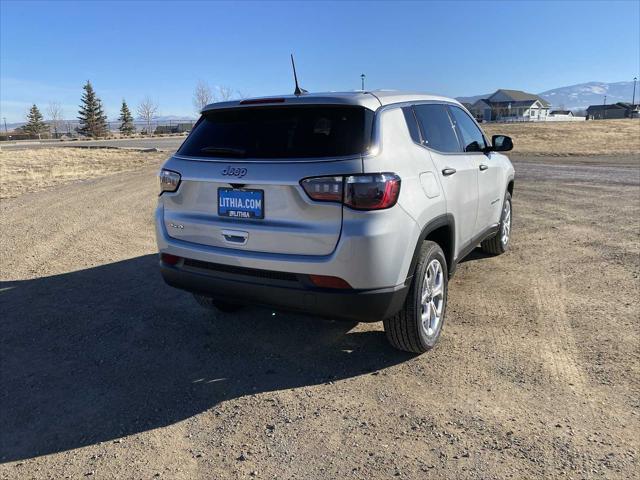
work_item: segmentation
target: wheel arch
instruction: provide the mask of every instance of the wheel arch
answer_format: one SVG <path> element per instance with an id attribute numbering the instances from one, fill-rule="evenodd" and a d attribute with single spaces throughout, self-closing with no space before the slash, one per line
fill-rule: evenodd
<path id="1" fill-rule="evenodd" d="M 425 240 L 430 240 L 436 242 L 442 249 L 445 255 L 449 276 L 451 276 L 455 270 L 455 222 L 452 214 L 443 214 L 431 220 L 422 230 L 415 247 L 406 282 L 407 284 L 411 282 L 419 259 L 420 251 L 421 246 Z"/>

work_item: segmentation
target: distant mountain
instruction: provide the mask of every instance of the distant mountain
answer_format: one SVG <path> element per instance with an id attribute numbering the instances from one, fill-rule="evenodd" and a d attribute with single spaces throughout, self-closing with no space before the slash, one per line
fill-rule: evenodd
<path id="1" fill-rule="evenodd" d="M 633 91 L 633 81 L 606 83 L 600 82 L 591 82 L 553 89 L 538 94 L 546 100 L 551 103 L 553 107 L 558 107 L 563 106 L 567 109 L 585 109 L 590 105 L 598 105 L 603 103 L 605 95 L 607 104 L 622 102 L 626 102 L 631 103 Z M 636 103 L 638 100 L 638 96 L 640 92 L 636 91 Z"/>
<path id="2" fill-rule="evenodd" d="M 167 115 L 161 116 L 163 115 L 155 117 L 154 121 L 166 122 L 169 121 L 193 121 L 197 120 L 197 118 L 188 116 L 183 116 Z"/>
<path id="3" fill-rule="evenodd" d="M 590 105 L 598 105 L 603 103 L 605 94 L 607 104 L 622 102 L 631 102 L 633 91 L 633 81 L 608 83 L 600 82 L 591 82 L 562 87 L 545 91 L 537 94 L 550 103 L 552 108 L 560 108 L 572 110 L 585 109 Z M 473 103 L 479 99 L 489 97 L 491 93 L 483 95 L 478 95 L 466 97 L 456 97 L 460 102 Z M 640 87 L 636 92 L 636 103 L 638 103 L 640 96 Z"/>

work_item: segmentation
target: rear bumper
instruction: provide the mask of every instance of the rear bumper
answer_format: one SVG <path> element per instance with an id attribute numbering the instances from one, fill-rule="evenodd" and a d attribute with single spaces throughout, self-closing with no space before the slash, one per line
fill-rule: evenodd
<path id="1" fill-rule="evenodd" d="M 371 322 L 380 321 L 393 315 L 399 311 L 407 295 L 408 287 L 404 285 L 392 288 L 373 290 L 345 290 L 321 289 L 309 286 L 303 277 L 296 274 L 290 278 L 284 278 L 276 273 L 275 278 L 271 278 L 270 272 L 264 271 L 256 276 L 255 271 L 250 275 L 225 271 L 213 271 L 198 267 L 194 268 L 185 266 L 183 262 L 175 266 L 170 266 L 160 262 L 161 273 L 166 283 L 170 286 L 191 292 L 207 295 L 225 302 L 261 305 L 273 307 L 277 309 L 296 311 L 324 317 L 362 322 Z"/>
<path id="2" fill-rule="evenodd" d="M 368 212 L 360 212 L 345 208 L 343 212 L 343 224 L 339 240 L 333 252 L 327 255 L 310 255 L 288 254 L 248 250 L 242 246 L 225 248 L 207 245 L 208 238 L 203 238 L 201 243 L 190 242 L 171 237 L 167 231 L 164 219 L 163 197 L 160 201 L 155 215 L 156 237 L 159 252 L 219 264 L 264 270 L 332 276 L 344 279 L 356 290 L 370 290 L 383 289 L 405 283 L 420 230 L 414 220 L 398 205 L 391 209 Z M 305 242 L 313 245 L 314 239 L 311 235 Z M 214 235 L 215 228 L 206 234 Z"/>

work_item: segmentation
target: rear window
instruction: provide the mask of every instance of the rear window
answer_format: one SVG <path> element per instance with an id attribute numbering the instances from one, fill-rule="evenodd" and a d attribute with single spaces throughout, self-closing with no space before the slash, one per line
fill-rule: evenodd
<path id="1" fill-rule="evenodd" d="M 180 155 L 248 159 L 281 159 L 343 156 L 364 153 L 369 146 L 374 112 L 363 107 L 355 106 L 324 106 L 251 107 L 206 112 L 178 151 Z"/>

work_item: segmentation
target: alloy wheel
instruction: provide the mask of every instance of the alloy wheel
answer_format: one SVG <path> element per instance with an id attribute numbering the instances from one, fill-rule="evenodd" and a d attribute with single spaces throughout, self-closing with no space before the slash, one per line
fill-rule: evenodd
<path id="1" fill-rule="evenodd" d="M 423 281 L 421 296 L 421 314 L 422 326 L 427 336 L 432 337 L 437 334 L 441 322 L 444 304 L 444 277 L 442 265 L 438 259 L 433 259 L 427 267 Z"/>
<path id="2" fill-rule="evenodd" d="M 510 237 L 511 223 L 511 202 L 507 200 L 504 205 L 502 215 L 501 238 L 502 245 L 505 246 L 507 245 Z"/>

